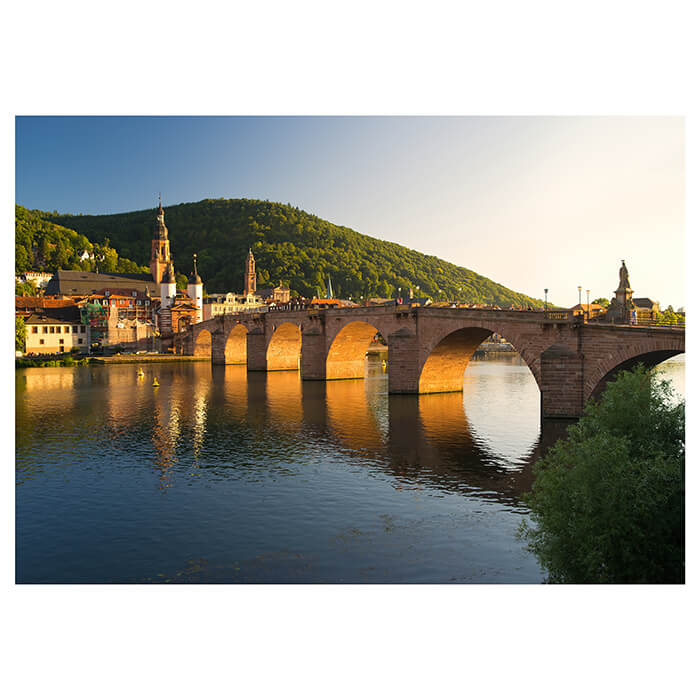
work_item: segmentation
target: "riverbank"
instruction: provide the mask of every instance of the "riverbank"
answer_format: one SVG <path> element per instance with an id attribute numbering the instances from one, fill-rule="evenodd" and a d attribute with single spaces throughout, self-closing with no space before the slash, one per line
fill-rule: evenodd
<path id="1" fill-rule="evenodd" d="M 150 354 L 146 355 L 118 355 L 99 357 L 74 357 L 69 355 L 47 356 L 35 358 L 31 357 L 15 358 L 15 369 L 54 367 L 63 367 L 84 366 L 90 364 L 102 365 L 125 364 L 144 364 L 170 362 L 210 362 L 210 357 L 198 357 L 167 354 Z"/>
<path id="2" fill-rule="evenodd" d="M 142 354 L 140 355 L 117 355 L 91 358 L 91 362 L 98 364 L 141 364 L 171 362 L 211 362 L 210 356 L 201 356 L 197 357 L 193 356 L 166 354 Z"/>

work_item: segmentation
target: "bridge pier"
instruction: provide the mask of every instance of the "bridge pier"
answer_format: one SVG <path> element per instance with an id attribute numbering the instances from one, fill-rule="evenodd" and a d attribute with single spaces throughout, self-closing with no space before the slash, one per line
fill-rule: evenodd
<path id="1" fill-rule="evenodd" d="M 584 355 L 562 345 L 553 345 L 541 353 L 541 370 L 540 385 L 541 407 L 541 418 L 578 418 L 583 414 L 584 402 Z"/>
<path id="2" fill-rule="evenodd" d="M 248 371 L 265 371 L 268 369 L 267 364 L 267 341 L 264 331 L 260 328 L 253 328 L 248 331 L 247 338 L 247 367 Z"/>
<path id="3" fill-rule="evenodd" d="M 301 369 L 301 376 L 302 380 L 326 380 L 326 340 L 325 335 L 319 328 L 312 328 L 307 330 L 302 330 Z"/>
<path id="4" fill-rule="evenodd" d="M 214 365 L 222 365 L 226 364 L 225 353 L 226 340 L 227 340 L 226 336 L 222 330 L 217 330 L 212 332 L 211 347 L 211 363 Z"/>
<path id="5" fill-rule="evenodd" d="M 389 385 L 389 394 L 419 394 L 420 367 L 417 336 L 406 329 L 400 329 L 387 338 L 388 347 Z"/>

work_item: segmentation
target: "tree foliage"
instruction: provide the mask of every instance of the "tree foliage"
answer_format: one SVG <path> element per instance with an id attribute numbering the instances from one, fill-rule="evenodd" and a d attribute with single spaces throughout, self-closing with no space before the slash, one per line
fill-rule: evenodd
<path id="1" fill-rule="evenodd" d="M 581 420 L 569 429 L 567 440 L 558 442 L 535 467 L 536 478 L 532 491 L 524 497 L 532 512 L 532 524 L 523 523 L 520 533 L 547 572 L 552 583 L 679 583 L 684 581 L 684 465 L 685 461 L 684 402 L 676 401 L 668 382 L 640 366 L 633 371 L 622 373 L 618 379 L 610 384 L 598 403 L 589 403 Z"/>
<path id="2" fill-rule="evenodd" d="M 672 325 L 685 325 L 685 315 L 674 311 L 673 306 L 669 305 L 666 309 L 660 312 L 658 316 L 658 320 L 665 324 Z"/>
<path id="3" fill-rule="evenodd" d="M 31 282 L 21 282 L 15 279 L 15 296 L 37 296 L 37 289 L 35 285 Z"/>
<path id="4" fill-rule="evenodd" d="M 259 287 L 287 284 L 296 293 L 309 297 L 325 287 L 328 276 L 345 297 L 375 296 L 388 297 L 413 287 L 415 294 L 437 298 L 440 289 L 442 298 L 501 305 L 540 305 L 538 301 L 509 289 L 469 270 L 393 243 L 382 241 L 330 223 L 290 205 L 254 200 L 221 198 L 167 207 L 165 211 L 176 271 L 190 274 L 193 252 L 198 254 L 198 269 L 208 289 L 214 292 L 242 291 L 244 263 L 249 247 L 254 251 Z M 93 242 L 107 236 L 119 253 L 141 265 L 148 265 L 155 209 L 103 216 L 84 216 L 41 214 L 44 218 L 58 225 L 72 229 Z"/>
<path id="5" fill-rule="evenodd" d="M 15 234 L 15 271 L 19 274 L 29 271 L 52 272 L 58 269 L 69 269 L 90 271 L 135 273 L 148 271 L 148 267 L 142 267 L 128 259 L 121 258 L 115 249 L 110 246 L 109 238 L 100 237 L 101 243 L 91 242 L 86 235 L 79 233 L 72 229 L 52 222 L 47 218 L 53 215 L 16 205 Z"/>
<path id="6" fill-rule="evenodd" d="M 15 350 L 25 352 L 26 338 L 26 326 L 24 318 L 20 316 L 15 316 Z"/>

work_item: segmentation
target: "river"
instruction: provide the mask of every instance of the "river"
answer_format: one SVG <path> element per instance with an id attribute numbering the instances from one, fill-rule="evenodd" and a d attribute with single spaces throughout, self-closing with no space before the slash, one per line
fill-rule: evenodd
<path id="1" fill-rule="evenodd" d="M 564 431 L 560 423 L 539 426 L 539 390 L 527 366 L 516 355 L 499 355 L 472 360 L 465 376 L 464 393 L 421 396 L 388 396 L 387 376 L 379 360 L 368 359 L 366 380 L 302 382 L 297 372 L 247 373 L 244 366 L 211 367 L 208 363 L 145 364 L 143 379 L 131 365 L 28 369 L 16 371 L 16 581 L 30 583 L 191 582 L 308 583 L 541 583 L 546 576 L 515 535 L 519 524 L 529 513 L 518 497 L 531 486 L 533 461 Z M 685 365 L 683 356 L 663 364 L 679 393 L 684 394 Z"/>

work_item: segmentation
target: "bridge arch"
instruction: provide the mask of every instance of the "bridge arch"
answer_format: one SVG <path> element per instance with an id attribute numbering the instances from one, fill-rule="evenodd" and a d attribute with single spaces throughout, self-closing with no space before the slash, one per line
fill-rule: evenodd
<path id="1" fill-rule="evenodd" d="M 627 347 L 623 346 L 604 360 L 600 360 L 591 367 L 584 383 L 584 403 L 590 399 L 598 399 L 609 382 L 614 380 L 621 372 L 632 369 L 640 363 L 648 369 L 652 368 L 670 358 L 685 353 L 684 342 L 681 348 L 680 343 L 674 348 L 645 349 L 640 345 Z"/>
<path id="2" fill-rule="evenodd" d="M 290 322 L 284 322 L 275 327 L 267 346 L 266 355 L 266 365 L 268 370 L 297 370 L 299 366 L 302 342 L 301 329 L 297 324 Z"/>
<path id="3" fill-rule="evenodd" d="M 422 363 L 419 370 L 418 393 L 422 394 L 443 392 L 462 391 L 465 371 L 478 346 L 491 335 L 496 332 L 510 342 L 531 371 L 539 387 L 540 385 L 540 350 L 528 344 L 515 329 L 499 324 L 472 324 L 442 329 L 426 347 L 421 356 Z"/>
<path id="4" fill-rule="evenodd" d="M 197 334 L 193 338 L 193 355 L 196 357 L 204 357 L 206 356 L 211 357 L 212 353 L 212 335 L 210 331 L 204 328 L 198 330 Z"/>
<path id="5" fill-rule="evenodd" d="M 340 328 L 331 341 L 326 357 L 326 379 L 360 378 L 364 376 L 365 364 L 365 358 L 372 339 L 382 331 L 367 321 L 351 321 Z"/>
<path id="6" fill-rule="evenodd" d="M 243 323 L 236 323 L 231 328 L 224 347 L 224 364 L 245 364 L 247 361 L 247 339 L 248 329 Z"/>

